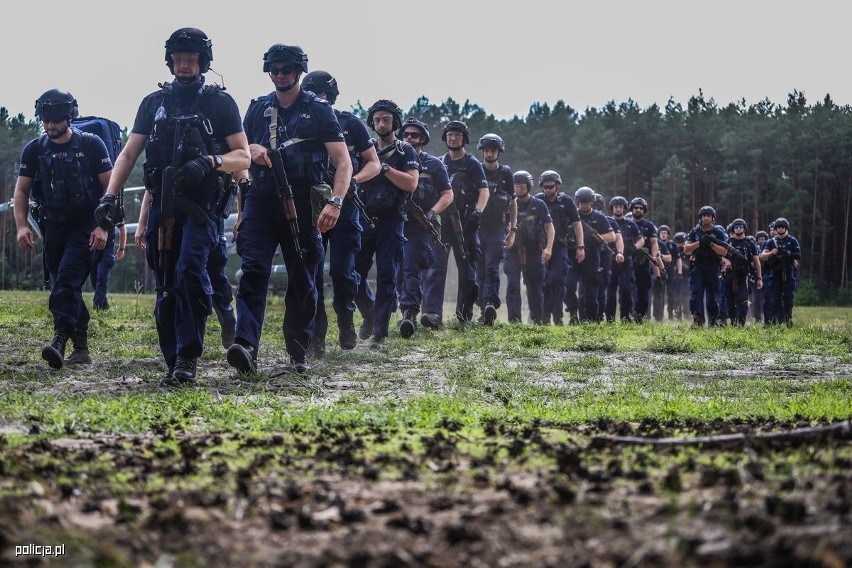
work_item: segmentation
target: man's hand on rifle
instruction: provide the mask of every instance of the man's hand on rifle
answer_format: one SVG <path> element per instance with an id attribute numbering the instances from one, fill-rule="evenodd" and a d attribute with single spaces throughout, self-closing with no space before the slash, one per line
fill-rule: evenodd
<path id="1" fill-rule="evenodd" d="M 180 172 L 183 179 L 191 183 L 198 183 L 209 173 L 213 170 L 213 165 L 211 157 L 207 155 L 203 155 L 187 162 L 180 168 Z"/>

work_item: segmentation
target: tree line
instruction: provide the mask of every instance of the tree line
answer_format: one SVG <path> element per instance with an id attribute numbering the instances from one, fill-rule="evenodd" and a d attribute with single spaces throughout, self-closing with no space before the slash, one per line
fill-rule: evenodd
<path id="1" fill-rule="evenodd" d="M 675 231 L 687 231 L 697 223 L 697 211 L 703 204 L 715 207 L 719 223 L 726 224 L 737 217 L 745 219 L 752 234 L 779 216 L 787 218 L 803 249 L 802 277 L 822 303 L 852 303 L 849 287 L 850 221 L 852 209 L 852 108 L 836 105 L 828 94 L 818 103 L 808 103 L 803 92 L 793 91 L 782 106 L 767 99 L 748 105 L 745 99 L 722 106 L 698 92 L 683 105 L 671 98 L 663 108 L 655 104 L 642 109 L 632 100 L 605 103 L 601 108 L 590 107 L 581 112 L 560 100 L 553 105 L 534 102 L 526 116 L 499 120 L 471 101 L 460 103 L 450 98 L 436 105 L 422 96 L 406 112 L 430 125 L 431 142 L 424 150 L 440 156 L 446 151 L 441 139 L 441 127 L 450 120 L 465 120 L 473 134 L 469 151 L 476 153 L 477 139 L 486 132 L 498 133 L 507 144 L 501 162 L 531 172 L 535 178 L 546 169 L 558 170 L 564 182 L 562 189 L 571 195 L 580 186 L 591 186 L 608 201 L 614 196 L 643 197 L 649 202 L 648 217 L 657 224 L 667 224 Z M 20 152 L 25 143 L 39 134 L 40 124 L 0 110 L 0 203 L 11 200 Z M 0 281 L 2 288 L 30 288 L 41 283 L 40 249 L 30 256 L 17 252 L 13 217 L 7 213 L 2 218 Z M 132 291 L 140 278 L 120 278 L 113 290 Z M 127 199 L 129 221 L 137 218 L 136 199 Z M 366 107 L 359 104 L 352 112 L 366 119 Z M 126 267 L 138 275 L 145 267 Z"/>

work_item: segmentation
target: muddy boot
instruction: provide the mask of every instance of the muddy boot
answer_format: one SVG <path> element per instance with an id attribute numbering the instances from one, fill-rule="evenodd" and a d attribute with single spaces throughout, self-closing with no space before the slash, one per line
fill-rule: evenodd
<path id="1" fill-rule="evenodd" d="M 496 320 L 497 314 L 497 309 L 490 303 L 485 306 L 483 313 L 484 325 L 492 326 Z"/>
<path id="2" fill-rule="evenodd" d="M 353 319 L 353 313 L 349 311 L 345 311 L 344 313 L 338 314 L 339 344 L 342 350 L 351 350 L 355 348 L 357 344 L 357 336 L 355 330 Z"/>
<path id="3" fill-rule="evenodd" d="M 400 335 L 404 338 L 409 338 L 416 332 L 416 313 L 412 310 L 405 310 L 403 313 L 403 318 L 399 325 L 399 329 Z"/>
<path id="4" fill-rule="evenodd" d="M 373 323 L 372 318 L 369 319 L 365 318 L 361 325 L 359 329 L 359 338 L 363 340 L 369 339 L 372 335 L 373 331 Z"/>
<path id="5" fill-rule="evenodd" d="M 168 375 L 160 382 L 165 386 L 172 388 L 180 388 L 186 386 L 190 386 L 196 384 L 197 362 L 197 358 L 189 357 L 178 355 L 175 364 L 174 370 L 171 375 Z"/>
<path id="6" fill-rule="evenodd" d="M 68 364 L 90 364 L 91 360 L 88 348 L 87 333 L 83 332 L 72 336 L 71 338 L 73 349 L 71 353 L 65 362 Z"/>
<path id="7" fill-rule="evenodd" d="M 218 321 L 221 328 L 221 339 L 223 347 L 227 350 L 235 341 L 235 335 L 236 319 L 233 308 L 229 306 L 229 309 L 222 309 L 214 306 Z"/>
<path id="8" fill-rule="evenodd" d="M 257 370 L 257 353 L 255 348 L 250 346 L 246 346 L 236 343 L 229 347 L 227 354 L 227 363 L 241 373 L 255 373 Z"/>
<path id="9" fill-rule="evenodd" d="M 61 369 L 64 362 L 64 355 L 66 346 L 69 336 L 67 332 L 61 330 L 57 330 L 50 344 L 42 348 L 42 357 L 52 369 Z"/>
<path id="10" fill-rule="evenodd" d="M 437 314 L 427 313 L 421 314 L 420 322 L 424 327 L 436 330 L 440 330 L 443 329 L 443 324 L 441 316 Z"/>

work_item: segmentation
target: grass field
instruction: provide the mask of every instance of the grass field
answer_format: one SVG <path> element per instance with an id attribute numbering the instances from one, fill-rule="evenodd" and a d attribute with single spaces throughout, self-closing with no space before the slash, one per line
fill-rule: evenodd
<path id="1" fill-rule="evenodd" d="M 384 351 L 340 351 L 332 334 L 328 353 L 306 377 L 275 376 L 284 362 L 281 299 L 270 298 L 260 355 L 261 373 L 251 377 L 234 375 L 225 362 L 214 317 L 210 321 L 198 388 L 171 393 L 158 386 L 163 373 L 153 321 L 151 296 L 115 295 L 111 311 L 93 313 L 90 343 L 94 364 L 51 372 L 40 358 L 41 347 L 53 334 L 46 293 L 0 294 L 0 448 L 0 563 L 90 566 L 274 566 L 458 566 L 779 565 L 785 557 L 797 565 L 841 566 L 852 561 L 852 449 L 848 424 L 852 413 L 852 309 L 796 308 L 793 327 L 691 329 L 687 324 L 593 325 L 560 328 L 517 325 L 421 330 L 409 341 L 392 336 Z M 18 544 L 66 544 L 64 556 L 48 559 L 15 554 Z"/>

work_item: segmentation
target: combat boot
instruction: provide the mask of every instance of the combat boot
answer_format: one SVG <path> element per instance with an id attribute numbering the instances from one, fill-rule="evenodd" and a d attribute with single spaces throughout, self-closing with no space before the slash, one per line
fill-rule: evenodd
<path id="1" fill-rule="evenodd" d="M 64 362 L 64 356 L 65 350 L 69 337 L 68 333 L 62 330 L 56 330 L 53 338 L 50 344 L 42 348 L 42 357 L 52 369 L 61 369 Z"/>
<path id="2" fill-rule="evenodd" d="M 223 309 L 214 306 L 214 307 L 221 330 L 221 339 L 223 348 L 228 349 L 235 341 L 235 337 L 236 319 L 233 308 Z"/>
<path id="3" fill-rule="evenodd" d="M 483 318 L 483 322 L 485 325 L 492 326 L 496 320 L 497 314 L 497 310 L 493 305 L 489 303 L 485 307 L 482 314 Z"/>
<path id="4" fill-rule="evenodd" d="M 427 313 L 423 313 L 420 318 L 420 322 L 424 327 L 436 330 L 439 330 L 443 329 L 443 324 L 441 316 L 437 314 Z"/>
<path id="5" fill-rule="evenodd" d="M 399 325 L 399 329 L 400 335 L 404 338 L 409 338 L 416 332 L 416 313 L 412 310 L 405 310 L 403 313 L 403 318 Z"/>
<path id="6" fill-rule="evenodd" d="M 325 338 L 315 335 L 307 351 L 308 356 L 313 359 L 320 359 L 324 357 L 326 353 L 326 347 Z"/>
<path id="7" fill-rule="evenodd" d="M 196 384 L 197 362 L 197 358 L 178 355 L 175 364 L 173 372 L 162 379 L 161 383 L 165 386 L 172 388 L 180 388 L 186 386 L 190 386 Z"/>
<path id="8" fill-rule="evenodd" d="M 372 318 L 365 318 L 359 328 L 359 338 L 363 340 L 367 340 L 372 336 L 373 330 L 373 322 Z"/>
<path id="9" fill-rule="evenodd" d="M 86 331 L 81 333 L 75 333 L 71 338 L 73 349 L 66 361 L 69 364 L 91 364 L 91 359 L 88 348 L 87 335 Z"/>
<path id="10" fill-rule="evenodd" d="M 245 346 L 235 343 L 228 348 L 227 355 L 227 363 L 241 373 L 255 373 L 257 370 L 257 353 L 255 348 L 250 346 Z"/>
<path id="11" fill-rule="evenodd" d="M 357 337 L 353 320 L 353 312 L 348 311 L 338 314 L 339 344 L 342 350 L 351 350 L 355 348 L 357 344 Z"/>

